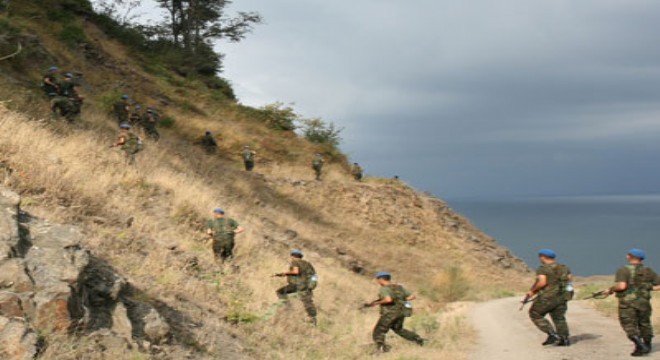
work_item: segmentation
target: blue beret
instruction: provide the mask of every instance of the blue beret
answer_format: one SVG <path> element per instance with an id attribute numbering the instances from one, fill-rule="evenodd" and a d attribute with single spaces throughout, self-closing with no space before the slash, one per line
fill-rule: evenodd
<path id="1" fill-rule="evenodd" d="M 391 274 L 388 272 L 381 271 L 376 274 L 375 278 L 379 278 L 387 276 L 391 277 Z"/>
<path id="2" fill-rule="evenodd" d="M 630 250 L 629 250 L 628 254 L 641 260 L 644 260 L 645 258 L 645 254 L 643 250 L 635 248 L 634 248 Z"/>
<path id="3" fill-rule="evenodd" d="M 71 73 L 66 73 L 65 76 L 65 78 L 72 78 L 75 76 Z"/>
<path id="4" fill-rule="evenodd" d="M 552 259 L 556 258 L 556 254 L 553 250 L 545 248 L 546 249 L 543 249 L 539 250 L 538 255 L 541 255 Z"/>
<path id="5" fill-rule="evenodd" d="M 214 208 L 213 212 L 216 213 L 224 214 L 225 213 L 224 210 L 218 207 Z"/>
<path id="6" fill-rule="evenodd" d="M 119 127 L 123 129 L 129 129 L 130 127 L 130 125 L 126 123 L 121 123 Z"/>
<path id="7" fill-rule="evenodd" d="M 121 99 L 129 99 L 129 96 L 125 94 L 123 94 L 122 96 L 121 94 Z"/>
<path id="8" fill-rule="evenodd" d="M 294 256 L 292 255 L 296 255 L 302 257 L 303 257 L 303 253 L 302 252 L 298 250 L 295 250 L 290 253 L 290 255 Z"/>
<path id="9" fill-rule="evenodd" d="M 52 66 L 48 68 L 48 71 L 54 71 L 58 70 L 58 67 L 56 66 Z"/>

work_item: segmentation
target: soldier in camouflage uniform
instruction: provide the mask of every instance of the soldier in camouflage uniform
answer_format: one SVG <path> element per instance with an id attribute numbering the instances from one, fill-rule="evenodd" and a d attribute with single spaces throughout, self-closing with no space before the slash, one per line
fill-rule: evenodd
<path id="1" fill-rule="evenodd" d="M 110 147 L 114 147 L 121 146 L 121 150 L 125 152 L 127 165 L 135 165 L 135 156 L 138 152 L 142 150 L 142 140 L 140 137 L 130 130 L 131 126 L 125 123 L 120 125 L 121 132 L 119 136 L 119 141 Z"/>
<path id="2" fill-rule="evenodd" d="M 320 180 L 323 166 L 324 164 L 324 160 L 320 153 L 317 153 L 314 158 L 312 162 L 312 168 L 314 169 L 316 177 L 316 180 Z"/>
<path id="3" fill-rule="evenodd" d="M 256 152 L 250 149 L 251 148 L 247 145 L 246 144 L 243 148 L 242 155 L 244 162 L 245 170 L 248 171 L 252 171 L 254 167 L 255 163 L 255 158 Z"/>
<path id="4" fill-rule="evenodd" d="M 351 169 L 351 174 L 354 178 L 355 180 L 360 181 L 362 180 L 363 175 L 363 171 L 362 167 L 360 167 L 358 163 L 354 163 Z"/>
<path id="5" fill-rule="evenodd" d="M 278 289 L 276 293 L 280 301 L 284 303 L 288 302 L 287 294 L 297 293 L 303 304 L 311 323 L 316 325 L 317 311 L 313 301 L 313 293 L 318 279 L 314 267 L 307 261 L 303 260 L 303 253 L 297 250 L 293 250 L 290 255 L 290 266 L 289 271 L 276 274 L 276 276 L 287 277 L 287 285 Z"/>
<path id="6" fill-rule="evenodd" d="M 216 208 L 213 210 L 214 218 L 207 223 L 207 234 L 212 240 L 212 246 L 215 258 L 223 263 L 232 259 L 235 242 L 235 235 L 241 233 L 245 230 L 233 219 L 224 217 L 225 212 L 220 208 Z"/>
<path id="7" fill-rule="evenodd" d="M 113 104 L 113 114 L 116 118 L 119 125 L 120 124 L 126 123 L 129 121 L 130 107 L 128 103 L 129 96 L 125 94 L 121 96 L 119 101 Z"/>
<path id="8" fill-rule="evenodd" d="M 547 339 L 541 345 L 548 345 L 555 344 L 559 346 L 570 346 L 569 329 L 566 320 L 565 315 L 567 311 L 567 301 L 571 299 L 573 294 L 572 285 L 572 277 L 570 269 L 566 266 L 556 262 L 556 253 L 549 249 L 541 249 L 538 254 L 539 259 L 542 264 L 536 271 L 536 281 L 525 297 L 530 298 L 538 294 L 537 298 L 530 309 L 529 316 L 533 323 L 542 331 L 548 335 Z M 549 314 L 554 324 L 554 326 L 544 317 Z"/>
<path id="9" fill-rule="evenodd" d="M 403 328 L 405 317 L 410 316 L 412 312 L 412 308 L 409 301 L 416 299 L 416 296 L 412 294 L 402 286 L 391 282 L 391 274 L 387 272 L 380 272 L 375 276 L 380 286 L 379 299 L 365 305 L 365 307 L 371 307 L 380 305 L 380 317 L 373 331 L 373 339 L 377 347 L 380 352 L 388 352 L 390 348 L 385 341 L 386 333 L 391 329 L 397 334 L 405 339 L 416 343 L 423 347 L 425 340 L 415 333 L 409 330 Z"/>
<path id="10" fill-rule="evenodd" d="M 627 255 L 628 265 L 618 269 L 615 276 L 615 284 L 603 294 L 615 294 L 619 301 L 618 311 L 620 324 L 630 340 L 635 344 L 635 348 L 631 356 L 643 356 L 650 353 L 654 333 L 651 320 L 652 311 L 651 302 L 651 291 L 660 290 L 660 277 L 651 269 L 642 264 L 646 254 L 641 249 L 631 249 Z"/>
<path id="11" fill-rule="evenodd" d="M 203 146 L 207 153 L 212 154 L 216 152 L 218 147 L 218 146 L 217 142 L 210 131 L 206 131 L 205 134 L 200 140 L 201 145 Z"/>

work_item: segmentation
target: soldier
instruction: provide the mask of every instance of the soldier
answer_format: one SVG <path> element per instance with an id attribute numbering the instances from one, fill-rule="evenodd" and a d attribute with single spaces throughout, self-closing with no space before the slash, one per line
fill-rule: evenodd
<path id="1" fill-rule="evenodd" d="M 121 146 L 121 150 L 125 151 L 126 159 L 126 163 L 129 165 L 135 165 L 135 154 L 142 150 L 142 139 L 130 130 L 130 125 L 125 123 L 120 125 L 121 132 L 119 136 L 119 141 L 111 146 L 111 148 L 114 147 Z"/>
<path id="2" fill-rule="evenodd" d="M 256 152 L 250 149 L 251 148 L 247 145 L 246 144 L 243 148 L 242 155 L 244 162 L 245 170 L 248 171 L 252 171 L 254 167 L 255 162 L 255 158 Z"/>
<path id="3" fill-rule="evenodd" d="M 70 123 L 74 120 L 76 116 L 80 114 L 83 98 L 78 93 L 76 89 L 77 85 L 74 79 L 74 75 L 71 73 L 66 73 L 64 77 L 64 81 L 60 83 L 58 94 L 53 100 L 53 106 L 54 110 L 60 109 L 60 114 L 66 118 Z"/>
<path id="4" fill-rule="evenodd" d="M 315 157 L 312 162 L 312 168 L 314 169 L 316 176 L 316 180 L 320 180 L 322 169 L 324 163 L 324 159 L 322 157 L 320 153 L 316 153 Z"/>
<path id="5" fill-rule="evenodd" d="M 220 208 L 215 208 L 213 211 L 214 219 L 207 222 L 207 234 L 212 240 L 212 248 L 216 259 L 223 263 L 232 259 L 235 242 L 235 235 L 241 233 L 245 230 L 233 219 L 224 217 L 225 212 Z"/>
<path id="6" fill-rule="evenodd" d="M 138 104 L 136 104 L 133 109 L 133 110 L 130 114 L 128 120 L 130 125 L 134 127 L 138 126 L 143 127 L 142 124 L 142 116 L 141 112 L 142 110 L 142 106 Z"/>
<path id="7" fill-rule="evenodd" d="M 359 165 L 358 163 L 354 163 L 351 169 L 351 175 L 353 176 L 355 180 L 360 181 L 362 180 L 363 174 L 363 170 Z"/>
<path id="8" fill-rule="evenodd" d="M 380 286 L 379 299 L 363 305 L 366 307 L 373 307 L 380 304 L 380 317 L 373 331 L 373 339 L 377 347 L 380 352 L 387 352 L 391 349 L 385 342 L 386 333 L 391 329 L 397 334 L 407 340 L 412 341 L 421 346 L 425 344 L 425 339 L 421 338 L 418 334 L 403 328 L 405 318 L 411 315 L 412 311 L 412 307 L 409 302 L 417 298 L 402 286 L 391 282 L 391 274 L 387 272 L 378 272 L 375 277 Z"/>
<path id="9" fill-rule="evenodd" d="M 314 267 L 308 262 L 302 259 L 304 254 L 296 249 L 290 253 L 290 266 L 289 271 L 276 274 L 276 276 L 287 276 L 287 285 L 277 290 L 276 293 L 281 303 L 288 303 L 287 295 L 293 293 L 297 293 L 301 300 L 311 323 L 316 325 L 317 310 L 313 302 L 313 290 L 315 289 L 318 279 Z"/>
<path id="10" fill-rule="evenodd" d="M 651 321 L 652 309 L 650 300 L 651 296 L 651 291 L 660 290 L 660 277 L 652 269 L 647 267 L 642 263 L 645 258 L 645 252 L 639 249 L 631 249 L 627 255 L 628 265 L 618 269 L 615 276 L 615 285 L 602 293 L 608 295 L 614 293 L 619 301 L 618 311 L 620 324 L 630 340 L 635 344 L 635 348 L 631 356 L 643 356 L 651 352 L 653 334 L 654 334 Z"/>
<path id="11" fill-rule="evenodd" d="M 148 107 L 142 118 L 141 124 L 146 134 L 153 140 L 157 142 L 160 138 L 160 135 L 156 127 L 159 119 L 159 115 L 152 107 Z"/>
<path id="12" fill-rule="evenodd" d="M 534 295 L 539 294 L 529 311 L 529 316 L 533 323 L 542 331 L 548 335 L 547 339 L 541 344 L 545 346 L 555 344 L 558 346 L 570 346 L 569 333 L 569 329 L 565 317 L 567 309 L 567 301 L 571 299 L 573 294 L 572 281 L 572 275 L 570 270 L 567 266 L 556 263 L 556 253 L 549 249 L 541 249 L 538 253 L 539 259 L 541 263 L 536 272 L 536 279 L 534 284 L 526 295 L 526 299 L 531 299 Z M 554 326 L 544 317 L 549 314 L 554 324 Z"/>
<path id="13" fill-rule="evenodd" d="M 116 118 L 119 125 L 120 124 L 126 123 L 129 121 L 130 107 L 128 103 L 129 96 L 125 94 L 120 96 L 120 100 L 113 104 L 113 114 Z"/>
<path id="14" fill-rule="evenodd" d="M 60 86 L 57 77 L 58 72 L 59 74 L 59 68 L 56 66 L 51 66 L 48 71 L 43 77 L 41 86 L 44 91 L 48 97 L 53 98 L 58 95 Z"/>
<path id="15" fill-rule="evenodd" d="M 210 131 L 206 131 L 204 136 L 201 138 L 200 142 L 202 146 L 203 146 L 207 153 L 212 154 L 216 152 L 218 147 L 217 143 L 215 139 Z"/>

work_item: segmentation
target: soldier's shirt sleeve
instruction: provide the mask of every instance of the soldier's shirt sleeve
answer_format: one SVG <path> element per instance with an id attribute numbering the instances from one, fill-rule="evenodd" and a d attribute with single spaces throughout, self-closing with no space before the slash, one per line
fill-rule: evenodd
<path id="1" fill-rule="evenodd" d="M 413 294 L 404 287 L 402 287 L 403 291 L 405 297 L 407 298 Z"/>
<path id="2" fill-rule="evenodd" d="M 547 273 L 549 272 L 547 268 L 548 267 L 543 266 L 539 266 L 536 271 L 536 274 L 537 276 L 542 275 L 546 276 L 550 275 Z"/>
<path id="3" fill-rule="evenodd" d="M 394 298 L 394 297 L 390 288 L 386 286 L 382 286 L 380 289 L 379 294 L 379 299 L 383 299 L 387 297 Z"/>
<path id="4" fill-rule="evenodd" d="M 213 229 L 213 222 L 214 221 L 210 220 L 208 222 L 207 220 L 206 228 L 209 229 Z"/>
<path id="5" fill-rule="evenodd" d="M 233 230 L 237 229 L 239 225 L 235 220 L 231 219 L 230 218 L 229 224 L 232 230 Z"/>
<path id="6" fill-rule="evenodd" d="M 615 282 L 624 282 L 628 283 L 630 279 L 630 273 L 626 267 L 622 267 L 617 270 L 617 271 L 615 275 Z"/>

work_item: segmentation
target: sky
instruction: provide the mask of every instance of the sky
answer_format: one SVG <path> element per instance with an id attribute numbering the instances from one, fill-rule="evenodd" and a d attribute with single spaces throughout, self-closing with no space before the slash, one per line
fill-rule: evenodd
<path id="1" fill-rule="evenodd" d="M 660 142 L 660 50 L 656 37 L 660 32 L 660 2 L 641 0 L 470 0 L 350 0 L 234 0 L 231 11 L 258 11 L 266 21 L 239 44 L 218 43 L 217 49 L 226 54 L 223 76 L 231 81 L 242 104 L 260 106 L 278 101 L 292 104 L 303 117 L 319 117 L 343 127 L 341 148 L 370 175 L 389 177 L 396 175 L 416 188 L 446 198 L 660 193 L 660 170 L 657 164 Z"/>

